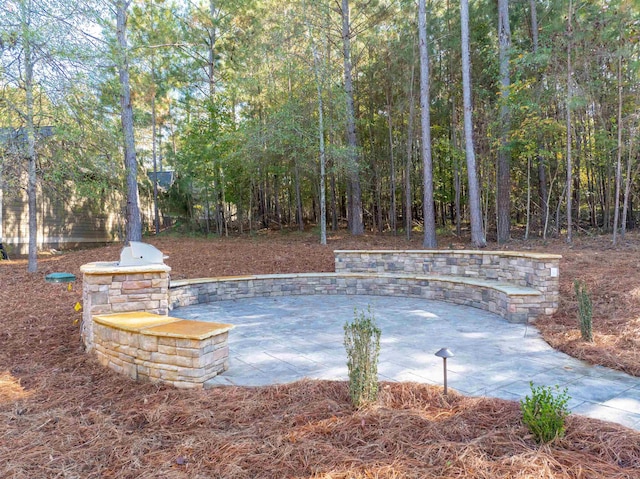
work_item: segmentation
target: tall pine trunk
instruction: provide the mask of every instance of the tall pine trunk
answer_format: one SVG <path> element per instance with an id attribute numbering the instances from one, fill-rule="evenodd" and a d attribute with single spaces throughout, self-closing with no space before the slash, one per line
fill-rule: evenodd
<path id="1" fill-rule="evenodd" d="M 548 222 L 547 187 L 547 178 L 543 154 L 536 154 L 539 188 L 540 207 L 539 228 L 545 235 Z M 537 63 L 537 58 L 539 45 L 537 13 L 536 6 L 536 0 L 530 0 L 530 9 L 531 31 L 533 51 Z M 537 151 L 541 151 L 543 147 L 540 134 L 538 132 L 537 137 Z M 538 87 L 536 95 L 536 100 L 539 105 L 540 102 L 540 90 Z M 542 77 L 538 74 L 538 82 Z"/>
<path id="2" fill-rule="evenodd" d="M 471 241 L 477 247 L 486 247 L 486 242 L 483 230 L 479 183 L 477 171 L 473 139 L 471 88 L 471 74 L 469 40 L 469 0 L 460 0 L 461 24 L 462 75 L 463 85 L 463 100 L 465 143 L 468 180 L 468 188 L 471 229 Z"/>
<path id="3" fill-rule="evenodd" d="M 424 232 L 423 247 L 433 248 L 437 246 L 433 191 L 433 172 L 431 144 L 430 101 L 429 57 L 428 52 L 426 12 L 426 0 L 419 0 L 419 20 L 418 24 L 419 32 L 420 70 L 420 88 L 421 122 L 422 139 L 421 144 L 423 168 L 423 198 Z"/>
<path id="4" fill-rule="evenodd" d="M 128 59 L 128 49 L 126 33 L 127 11 L 131 1 L 116 0 L 116 19 L 118 50 L 118 64 L 120 87 L 121 118 L 124 140 L 124 158 L 127 182 L 126 242 L 142 240 L 142 229 L 137 178 L 137 162 L 135 148 L 133 114 L 130 87 Z"/>
<path id="5" fill-rule="evenodd" d="M 392 96 L 391 87 L 389 86 L 387 93 L 387 121 L 389 145 L 390 173 L 390 197 L 391 201 L 389 215 L 390 226 L 394 235 L 397 234 L 396 202 L 396 178 L 393 139 L 392 103 Z"/>
<path id="6" fill-rule="evenodd" d="M 362 235 L 364 232 L 363 209 L 359 170 L 359 156 L 357 143 L 353 87 L 351 53 L 351 43 L 350 12 L 348 0 L 342 0 L 342 29 L 343 51 L 344 74 L 346 105 L 346 125 L 347 145 L 349 149 L 350 162 L 349 167 L 349 226 L 352 235 Z"/>
<path id="7" fill-rule="evenodd" d="M 154 219 L 154 226 L 156 236 L 160 233 L 159 213 L 158 202 L 158 168 L 157 145 L 157 123 L 156 100 L 155 75 L 155 64 L 152 56 L 152 64 L 151 71 L 153 82 L 153 90 L 151 98 L 152 128 L 152 148 L 153 170 L 153 197 Z"/>
<path id="8" fill-rule="evenodd" d="M 612 242 L 614 246 L 617 244 L 617 239 L 619 219 L 619 205 L 622 180 L 621 166 L 622 158 L 622 133 L 623 129 L 622 120 L 622 55 L 620 51 L 618 58 L 617 73 L 618 106 L 617 119 L 617 159 L 616 164 L 615 187 L 614 215 L 613 236 Z"/>
<path id="9" fill-rule="evenodd" d="M 410 241 L 412 230 L 413 221 L 412 216 L 412 201 L 411 178 L 413 143 L 413 127 L 415 111 L 415 99 L 413 91 L 415 71 L 415 64 L 413 60 L 415 53 L 415 46 L 414 46 L 412 58 L 411 76 L 410 79 L 408 96 L 409 104 L 409 114 L 407 130 L 407 153 L 406 153 L 404 186 L 405 190 L 405 221 L 406 239 Z"/>
<path id="10" fill-rule="evenodd" d="M 34 60 L 28 27 L 31 13 L 25 3 L 21 2 L 20 21 L 21 22 L 24 59 L 24 82 L 26 106 L 25 116 L 27 144 L 28 180 L 27 186 L 28 208 L 28 230 L 29 234 L 28 255 L 28 272 L 33 273 L 37 272 L 37 168 L 37 161 L 35 143 L 34 107 L 33 86 L 33 76 Z"/>
<path id="11" fill-rule="evenodd" d="M 460 163 L 455 151 L 459 148 L 457 131 L 458 123 L 458 116 L 454 90 L 456 89 L 456 85 L 454 75 L 454 66 L 455 62 L 453 52 L 449 56 L 448 72 L 449 88 L 449 100 L 451 111 L 451 131 L 450 135 L 452 148 L 453 178 L 454 200 L 456 236 L 461 237 L 461 222 L 462 218 L 461 203 L 461 188 Z M 451 21 L 449 16 L 447 16 L 447 33 L 451 36 Z M 447 0 L 446 7 L 448 12 L 450 6 L 450 1 Z"/>
<path id="12" fill-rule="evenodd" d="M 509 66 L 511 42 L 508 8 L 508 0 L 498 0 L 498 8 L 499 20 L 498 24 L 500 71 L 500 90 L 501 100 L 499 118 L 500 128 L 500 144 L 497 161 L 497 237 L 498 243 L 504 243 L 510 239 L 510 154 L 508 147 L 508 138 L 510 122 L 510 113 L 508 104 L 510 83 Z"/>
<path id="13" fill-rule="evenodd" d="M 630 135 L 629 145 L 629 149 L 627 157 L 625 188 L 623 204 L 623 209 L 621 231 L 621 238 L 624 239 L 626 232 L 627 222 L 627 218 L 630 200 L 631 176 L 632 169 L 633 147 L 633 140 L 634 136 Z"/>
<path id="14" fill-rule="evenodd" d="M 318 109 L 318 128 L 319 150 L 320 174 L 319 198 L 320 206 L 320 243 L 325 246 L 327 242 L 326 233 L 326 155 L 325 150 L 323 104 L 323 97 L 322 78 L 320 74 L 320 70 L 319 57 L 315 42 L 308 21 L 307 26 L 313 57 L 314 74 L 316 85 Z"/>
<path id="15" fill-rule="evenodd" d="M 572 0 L 569 0 L 567 27 L 567 36 L 568 40 L 567 47 L 567 88 L 566 111 L 566 125 L 567 133 L 566 156 L 567 165 L 566 166 L 566 194 L 567 234 L 566 239 L 567 243 L 572 243 L 572 237 L 572 160 L 571 156 L 572 154 L 571 115 L 572 87 L 572 68 L 571 64 L 572 32 Z M 558 234 L 560 231 L 560 224 L 557 224 Z"/>

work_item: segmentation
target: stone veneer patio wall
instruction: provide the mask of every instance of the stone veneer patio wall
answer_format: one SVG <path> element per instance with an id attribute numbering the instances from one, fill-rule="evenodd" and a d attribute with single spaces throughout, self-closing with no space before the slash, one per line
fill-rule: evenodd
<path id="1" fill-rule="evenodd" d="M 169 303 L 169 277 L 170 267 L 162 263 L 122 266 L 115 262 L 97 262 L 83 265 L 83 314 L 82 337 L 87 351 L 95 353 L 100 363 L 133 379 L 167 383 L 182 388 L 202 388 L 207 381 L 228 368 L 228 332 L 234 325 L 180 319 L 168 317 Z"/>
<path id="2" fill-rule="evenodd" d="M 92 351 L 94 344 L 94 327 L 93 316 L 100 314 L 132 312 L 146 312 L 164 315 L 168 315 L 169 305 L 169 273 L 172 268 L 164 264 L 149 264 L 138 266 L 119 266 L 117 262 L 95 262 L 83 265 L 79 268 L 83 274 L 83 312 L 82 337 L 87 351 Z"/>
<path id="3" fill-rule="evenodd" d="M 94 350 L 99 362 L 108 367 L 135 380 L 166 383 L 181 388 L 203 388 L 208 380 L 227 370 L 229 365 L 228 332 L 234 327 L 229 324 L 185 320 L 146 313 L 115 313 L 94 316 Z"/>
<path id="4" fill-rule="evenodd" d="M 557 310 L 559 297 L 559 255 L 504 251 L 434 250 L 382 250 L 378 251 L 334 251 L 336 273 L 318 273 L 267 275 L 255 275 L 171 281 L 169 308 L 209 302 L 252 297 L 313 294 L 354 294 L 417 297 L 451 302 L 475 307 L 499 314 L 510 322 L 528 322 L 540 315 L 551 315 Z"/>
<path id="5" fill-rule="evenodd" d="M 349 294 L 395 296 L 441 300 L 483 309 L 498 314 L 511 322 L 527 322 L 542 314 L 551 314 L 557 306 L 555 303 L 546 302 L 544 296 L 534 289 L 478 279 L 440 276 L 375 274 L 359 273 L 311 273 L 309 274 L 261 275 L 238 277 L 208 278 L 172 282 L 170 290 L 170 304 L 172 308 L 210 302 L 255 297 L 272 297 L 288 295 L 333 294 Z"/>
<path id="6" fill-rule="evenodd" d="M 120 267 L 116 262 L 91 263 L 82 266 L 84 303 L 82 335 L 87 351 L 92 351 L 98 345 L 103 363 L 132 377 L 176 383 L 182 387 L 200 387 L 206 379 L 226 369 L 228 350 L 226 346 L 230 324 L 217 327 L 208 322 L 198 326 L 196 321 L 184 321 L 184 327 L 174 318 L 167 318 L 169 309 L 201 303 L 262 296 L 356 294 L 413 297 L 451 302 L 480 308 L 500 315 L 511 322 L 528 322 L 543 314 L 549 315 L 557 311 L 559 295 L 559 255 L 493 251 L 433 250 L 393 250 L 389 251 L 335 251 L 335 273 L 316 273 L 242 276 L 169 281 L 170 267 L 162 263 Z M 139 327 L 140 317 L 122 317 L 122 313 L 150 313 L 160 315 L 162 325 Z"/>
<path id="7" fill-rule="evenodd" d="M 470 277 L 510 283 L 516 285 L 534 288 L 545 294 L 557 295 L 559 290 L 559 262 L 562 256 L 553 254 L 507 251 L 453 250 L 334 250 L 335 272 L 395 273 L 399 274 L 442 275 L 462 277 Z"/>

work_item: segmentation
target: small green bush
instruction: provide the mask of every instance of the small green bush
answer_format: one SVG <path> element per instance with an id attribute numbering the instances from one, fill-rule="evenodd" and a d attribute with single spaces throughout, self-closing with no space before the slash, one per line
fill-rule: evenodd
<path id="1" fill-rule="evenodd" d="M 582 339 L 589 342 L 593 342 L 592 323 L 592 302 L 585 284 L 575 279 L 574 283 L 574 287 L 578 303 L 578 316 Z"/>
<path id="2" fill-rule="evenodd" d="M 564 436 L 565 430 L 565 419 L 568 415 L 567 405 L 569 398 L 566 388 L 560 391 L 557 385 L 555 388 L 558 395 L 553 394 L 551 387 L 545 387 L 543 386 L 535 387 L 531 381 L 530 385 L 532 393 L 531 397 L 527 396 L 520 403 L 523 416 L 523 421 L 527 426 L 537 442 L 542 443 L 547 443 L 559 437 Z"/>
<path id="3" fill-rule="evenodd" d="M 380 339 L 381 331 L 376 325 L 374 316 L 369 307 L 366 312 L 354 310 L 354 321 L 349 324 L 348 320 L 344 327 L 345 334 L 344 343 L 347 354 L 347 362 L 349 378 L 349 392 L 353 405 L 358 408 L 376 401 L 378 393 L 378 384 L 377 369 L 380 346 Z"/>

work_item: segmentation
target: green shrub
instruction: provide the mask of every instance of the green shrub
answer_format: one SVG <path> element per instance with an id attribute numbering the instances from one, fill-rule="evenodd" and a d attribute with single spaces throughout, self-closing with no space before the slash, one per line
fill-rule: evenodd
<path id="1" fill-rule="evenodd" d="M 348 320 L 344 327 L 345 334 L 344 343 L 347 354 L 347 362 L 349 378 L 349 392 L 353 405 L 358 408 L 376 401 L 378 393 L 378 384 L 377 369 L 380 346 L 380 340 L 381 330 L 376 326 L 374 316 L 369 306 L 366 312 L 354 310 L 354 321 L 349 324 Z"/>
<path id="2" fill-rule="evenodd" d="M 520 403 L 523 416 L 523 421 L 527 426 L 537 442 L 542 443 L 546 443 L 564 435 L 565 431 L 565 419 L 569 413 L 566 407 L 569 399 L 566 388 L 560 391 L 557 385 L 555 388 L 557 393 L 554 397 L 551 387 L 545 387 L 543 386 L 535 387 L 531 381 L 530 385 L 532 393 L 531 397 L 527 396 Z"/>
<path id="3" fill-rule="evenodd" d="M 574 287 L 578 303 L 578 316 L 582 339 L 589 342 L 593 342 L 592 323 L 592 303 L 587 289 L 585 284 L 575 279 L 574 283 Z"/>

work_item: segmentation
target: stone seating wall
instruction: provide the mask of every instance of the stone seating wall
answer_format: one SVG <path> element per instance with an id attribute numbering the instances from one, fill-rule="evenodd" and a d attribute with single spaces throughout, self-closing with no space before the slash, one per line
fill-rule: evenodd
<path id="1" fill-rule="evenodd" d="M 167 383 L 180 388 L 204 388 L 207 381 L 228 369 L 228 332 L 234 327 L 229 324 L 185 320 L 147 313 L 114 313 L 94 316 L 94 349 L 100 363 L 135 380 Z"/>
<path id="2" fill-rule="evenodd" d="M 96 351 L 102 363 L 132 377 L 172 383 L 180 387 L 199 387 L 210 378 L 226 369 L 228 354 L 227 343 L 229 324 L 217 329 L 211 324 L 184 320 L 184 325 L 167 316 L 170 309 L 196 304 L 263 296 L 359 294 L 407 297 L 441 300 L 482 309 L 498 314 L 510 322 L 529 322 L 539 316 L 552 314 L 557 310 L 559 295 L 559 266 L 560 256 L 534 253 L 488 251 L 394 250 L 390 251 L 335 251 L 335 273 L 321 273 L 254 275 L 169 281 L 170 268 L 166 265 L 120 266 L 116 263 L 92 263 L 82 266 L 84 305 L 82 335 L 87 351 Z M 139 318 L 131 325 L 130 312 L 162 317 L 161 324 L 136 328 Z"/>
<path id="3" fill-rule="evenodd" d="M 461 277 L 469 277 L 509 283 L 522 286 L 534 288 L 546 295 L 557 298 L 559 290 L 559 267 L 560 255 L 507 251 L 449 250 L 338 250 L 334 252 L 335 268 L 336 273 L 350 272 L 387 273 L 429 275 L 443 275 Z"/>

